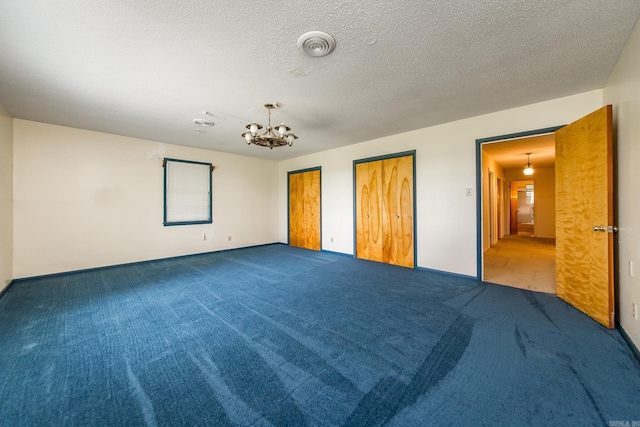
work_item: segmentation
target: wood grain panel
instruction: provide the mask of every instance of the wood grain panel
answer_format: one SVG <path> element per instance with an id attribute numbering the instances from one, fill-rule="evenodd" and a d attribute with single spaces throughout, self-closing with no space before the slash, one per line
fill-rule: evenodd
<path id="1" fill-rule="evenodd" d="M 397 167 L 398 179 L 400 183 L 399 200 L 399 213 L 400 219 L 398 241 L 398 265 L 414 268 L 414 225 L 413 186 L 413 156 L 407 156 L 398 159 Z"/>
<path id="2" fill-rule="evenodd" d="M 382 213 L 382 197 L 383 192 L 382 177 L 382 161 L 372 161 L 368 165 L 370 203 L 369 211 L 370 227 L 369 255 L 367 259 L 375 261 L 382 261 L 383 257 L 383 250 L 382 227 L 383 220 Z"/>
<path id="3" fill-rule="evenodd" d="M 320 170 L 314 170 L 303 173 L 302 177 L 304 181 L 304 234 L 305 238 L 304 247 L 308 249 L 316 250 L 320 250 Z"/>
<path id="4" fill-rule="evenodd" d="M 316 250 L 320 250 L 321 245 L 320 236 L 320 170 L 313 170 L 305 172 L 295 173 L 289 175 L 289 244 L 293 246 Z"/>
<path id="5" fill-rule="evenodd" d="M 368 211 L 369 213 L 369 180 L 368 163 L 360 163 L 355 165 L 356 174 L 355 179 L 356 182 L 355 197 L 356 204 L 355 208 L 356 226 L 356 257 L 365 259 L 369 259 L 369 243 L 370 239 Z"/>
<path id="6" fill-rule="evenodd" d="M 292 246 L 300 246 L 299 240 L 303 233 L 301 229 L 301 220 L 302 210 L 301 201 L 298 195 L 299 179 L 299 174 L 290 174 L 289 177 L 289 244 Z"/>
<path id="7" fill-rule="evenodd" d="M 556 268 L 557 296 L 609 328 L 614 327 L 613 234 L 592 231 L 594 226 L 613 225 L 613 166 L 612 141 L 611 106 L 607 106 L 561 129 L 556 132 Z"/>
<path id="8" fill-rule="evenodd" d="M 414 266 L 414 248 L 413 187 L 413 156 L 400 157 L 355 164 L 356 178 L 356 257 L 410 267 Z"/>
<path id="9" fill-rule="evenodd" d="M 397 247 L 398 225 L 399 212 L 398 205 L 397 159 L 388 159 L 383 161 L 383 209 L 384 213 L 383 230 L 383 262 L 393 264 L 397 264 Z"/>

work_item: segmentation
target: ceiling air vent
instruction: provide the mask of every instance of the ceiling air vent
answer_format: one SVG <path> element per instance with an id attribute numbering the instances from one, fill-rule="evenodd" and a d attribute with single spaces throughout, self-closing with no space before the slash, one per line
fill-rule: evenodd
<path id="1" fill-rule="evenodd" d="M 297 45 L 300 50 L 308 56 L 319 57 L 325 56 L 332 52 L 335 49 L 336 43 L 333 37 L 326 33 L 318 31 L 312 31 L 304 34 L 298 39 Z"/>

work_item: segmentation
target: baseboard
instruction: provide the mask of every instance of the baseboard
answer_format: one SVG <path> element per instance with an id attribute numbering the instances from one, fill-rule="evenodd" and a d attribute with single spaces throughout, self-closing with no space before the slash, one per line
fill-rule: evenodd
<path id="1" fill-rule="evenodd" d="M 349 257 L 350 258 L 354 258 L 354 255 L 352 254 L 339 252 L 326 250 L 325 249 L 321 249 L 321 252 L 339 256 Z"/>
<path id="2" fill-rule="evenodd" d="M 422 267 L 415 267 L 416 270 L 419 270 L 428 272 L 436 274 L 440 274 L 454 277 L 467 279 L 471 279 L 478 282 L 478 278 L 475 276 L 466 275 L 462 274 L 449 272 L 440 270 L 433 269 Z"/>
<path id="3" fill-rule="evenodd" d="M 10 280 L 2 290 L 0 290 L 0 297 L 1 299 L 4 295 L 13 284 L 16 281 L 14 280 Z"/>
<path id="4" fill-rule="evenodd" d="M 13 279 L 11 283 L 18 283 L 24 281 L 36 279 L 49 278 L 62 276 L 70 274 L 90 272 L 127 266 L 139 265 L 153 262 L 178 259 L 209 254 L 228 252 L 237 250 L 283 244 L 279 242 L 271 243 L 241 247 L 189 254 L 162 258 L 125 263 L 82 269 L 54 273 L 18 278 Z M 9 287 L 7 286 L 5 290 Z"/>
<path id="5" fill-rule="evenodd" d="M 625 342 L 626 342 L 631 351 L 637 360 L 640 365 L 640 352 L 635 344 L 631 339 L 622 326 L 618 324 L 618 329 Z"/>

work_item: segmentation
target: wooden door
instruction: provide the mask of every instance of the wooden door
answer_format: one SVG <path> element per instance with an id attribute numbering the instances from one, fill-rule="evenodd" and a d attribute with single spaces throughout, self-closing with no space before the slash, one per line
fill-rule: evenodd
<path id="1" fill-rule="evenodd" d="M 511 182 L 510 201 L 510 235 L 518 235 L 518 224 L 517 220 L 518 206 L 518 182 Z"/>
<path id="2" fill-rule="evenodd" d="M 609 105 L 563 128 L 556 131 L 556 268 L 557 296 L 609 328 L 614 328 L 614 242 L 613 229 L 606 229 L 613 226 L 613 160 L 612 137 L 612 109 Z"/>
<path id="3" fill-rule="evenodd" d="M 414 268 L 415 263 L 414 248 L 413 181 L 413 155 L 356 164 L 356 257 Z"/>
<path id="4" fill-rule="evenodd" d="M 383 261 L 382 222 L 382 161 L 372 161 L 374 162 L 360 163 L 356 164 L 356 257 L 375 261 Z"/>
<path id="5" fill-rule="evenodd" d="M 289 174 L 289 245 L 315 250 L 320 250 L 320 170 L 313 170 L 303 172 L 293 173 Z"/>

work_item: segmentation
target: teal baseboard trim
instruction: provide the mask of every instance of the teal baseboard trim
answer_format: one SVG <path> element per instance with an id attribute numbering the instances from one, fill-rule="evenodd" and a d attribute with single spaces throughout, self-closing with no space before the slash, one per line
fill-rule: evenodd
<path id="1" fill-rule="evenodd" d="M 455 273 L 439 270 L 422 267 L 418 266 L 414 268 L 417 270 L 424 271 L 432 273 L 450 276 L 459 278 L 470 279 L 482 283 L 482 282 L 478 280 L 476 276 L 465 275 L 463 274 Z"/>
<path id="2" fill-rule="evenodd" d="M 14 280 L 9 281 L 5 287 L 0 291 L 0 297 L 1 299 L 4 295 L 14 283 L 15 282 L 15 278 Z"/>
<path id="3" fill-rule="evenodd" d="M 639 364 L 640 364 L 640 352 L 635 344 L 631 339 L 622 326 L 618 324 L 617 330 L 618 329 L 622 337 L 627 344 Z"/>
<path id="4" fill-rule="evenodd" d="M 166 260 L 172 260 L 210 254 L 229 252 L 244 249 L 282 244 L 283 243 L 276 242 L 271 243 L 226 249 L 197 253 L 148 260 L 140 261 L 136 261 L 129 263 L 125 263 L 75 270 L 47 274 L 13 279 L 11 283 L 17 283 L 30 280 L 56 277 L 79 273 L 83 273 L 127 266 L 132 266 Z M 5 290 L 9 287 L 8 285 Z"/>
<path id="5" fill-rule="evenodd" d="M 326 250 L 325 249 L 321 249 L 321 252 L 330 254 L 335 255 L 347 257 L 351 258 L 355 258 L 353 254 L 339 252 Z"/>

